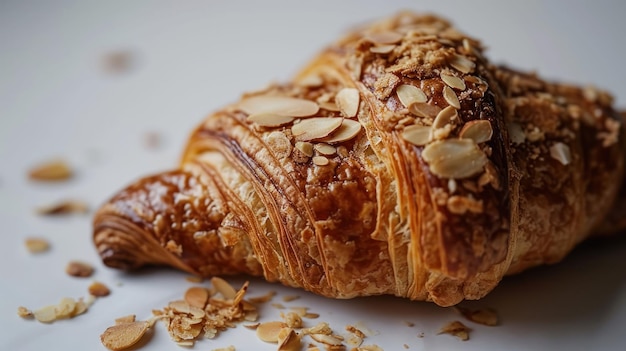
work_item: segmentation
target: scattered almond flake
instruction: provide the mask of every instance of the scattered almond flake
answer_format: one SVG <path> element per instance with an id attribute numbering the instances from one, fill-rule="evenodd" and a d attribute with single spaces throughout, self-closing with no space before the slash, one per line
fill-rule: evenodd
<path id="1" fill-rule="evenodd" d="M 572 160 L 572 158 L 569 146 L 561 142 L 557 142 L 549 147 L 550 156 L 554 159 L 558 161 L 565 166 L 569 164 Z"/>
<path id="2" fill-rule="evenodd" d="M 335 101 L 344 116 L 350 118 L 355 117 L 358 111 L 360 100 L 360 95 L 358 90 L 354 88 L 343 88 L 336 94 Z"/>
<path id="3" fill-rule="evenodd" d="M 370 47 L 369 51 L 373 53 L 382 54 L 387 54 L 393 51 L 397 46 L 398 45 L 379 45 L 381 46 L 376 46 Z"/>
<path id="4" fill-rule="evenodd" d="M 285 309 L 285 306 L 279 303 L 272 303 L 271 306 L 278 309 Z"/>
<path id="5" fill-rule="evenodd" d="M 475 143 L 479 144 L 490 140 L 493 134 L 493 130 L 491 124 L 488 120 L 474 120 L 466 123 L 463 127 L 459 133 L 459 138 L 468 138 L 474 140 Z"/>
<path id="6" fill-rule="evenodd" d="M 348 119 L 344 119 L 339 127 L 335 130 L 328 136 L 319 140 L 330 144 L 334 144 L 339 143 L 350 140 L 357 136 L 361 129 L 361 123 L 357 121 Z"/>
<path id="7" fill-rule="evenodd" d="M 314 319 L 319 318 L 320 315 L 316 313 L 312 313 L 308 312 L 302 315 L 302 317 L 309 319 Z"/>
<path id="8" fill-rule="evenodd" d="M 319 322 L 318 324 L 312 327 L 308 328 L 304 328 L 300 330 L 301 333 L 306 335 L 307 334 L 324 334 L 328 335 L 332 334 L 332 330 L 330 327 L 327 322 Z"/>
<path id="9" fill-rule="evenodd" d="M 426 103 L 421 103 L 417 102 L 410 105 L 408 108 L 411 113 L 419 117 L 430 118 L 435 118 L 440 111 L 442 111 L 440 107 Z"/>
<path id="10" fill-rule="evenodd" d="M 204 309 L 209 298 L 209 292 L 206 288 L 202 287 L 191 287 L 185 292 L 184 299 L 190 305 L 194 307 Z"/>
<path id="11" fill-rule="evenodd" d="M 343 118 L 325 117 L 314 117 L 303 120 L 299 123 L 292 126 L 291 131 L 298 141 L 309 141 L 326 137 L 342 125 Z"/>
<path id="12" fill-rule="evenodd" d="M 348 325 L 345 327 L 346 331 L 356 335 L 361 338 L 365 338 L 366 336 L 361 330 L 356 327 L 352 325 Z"/>
<path id="13" fill-rule="evenodd" d="M 408 321 L 404 321 L 404 324 L 409 327 L 414 327 L 415 325 L 415 323 Z"/>
<path id="14" fill-rule="evenodd" d="M 428 99 L 425 93 L 419 88 L 412 85 L 404 84 L 396 87 L 396 93 L 400 101 L 404 106 L 408 108 L 410 106 L 415 103 L 426 103 Z"/>
<path id="15" fill-rule="evenodd" d="M 134 56 L 132 52 L 128 50 L 118 50 L 107 53 L 103 56 L 102 65 L 105 72 L 112 74 L 118 74 L 125 73 L 131 70 L 134 62 L 133 58 Z"/>
<path id="16" fill-rule="evenodd" d="M 54 215 L 77 214 L 83 214 L 88 212 L 89 208 L 87 204 L 81 201 L 75 200 L 64 200 L 54 204 L 38 208 L 36 212 L 40 215 Z"/>
<path id="17" fill-rule="evenodd" d="M 230 346 L 223 348 L 212 349 L 211 351 L 236 351 L 235 347 L 231 345 Z"/>
<path id="18" fill-rule="evenodd" d="M 334 102 L 318 102 L 318 103 L 320 107 L 321 108 L 325 110 L 335 112 L 339 112 L 341 111 L 338 105 Z"/>
<path id="19" fill-rule="evenodd" d="M 104 333 L 100 337 L 102 344 L 110 350 L 123 350 L 129 348 L 138 342 L 143 336 L 149 328 L 149 323 L 142 321 L 135 321 L 137 322 L 126 323 L 112 326 L 106 329 Z"/>
<path id="20" fill-rule="evenodd" d="M 314 115 L 319 111 L 319 106 L 314 102 L 309 100 L 280 96 L 258 95 L 246 98 L 245 98 L 237 104 L 240 109 L 249 115 L 262 114 L 271 114 L 294 117 L 306 117 Z"/>
<path id="21" fill-rule="evenodd" d="M 468 178 L 481 172 L 488 160 L 485 154 L 479 149 L 474 141 L 470 139 L 448 139 L 434 142 L 427 145 L 422 152 L 421 155 L 425 161 L 429 164 L 430 171 L 439 177 L 459 179 Z"/>
<path id="22" fill-rule="evenodd" d="M 136 321 L 136 317 L 134 314 L 130 314 L 132 315 L 129 315 L 121 317 L 115 319 L 115 325 L 125 324 L 128 323 L 132 323 Z"/>
<path id="23" fill-rule="evenodd" d="M 460 90 L 462 91 L 466 89 L 466 87 L 465 83 L 461 78 L 454 76 L 442 73 L 441 72 L 440 76 L 444 83 L 448 85 L 449 87 Z"/>
<path id="24" fill-rule="evenodd" d="M 380 31 L 382 32 L 377 32 L 366 34 L 366 38 L 372 42 L 378 44 L 394 44 L 400 42 L 404 36 L 402 34 L 392 31 Z"/>
<path id="25" fill-rule="evenodd" d="M 237 294 L 237 291 L 227 282 L 223 279 L 218 277 L 214 277 L 212 278 L 211 279 L 211 283 L 214 288 L 226 299 L 234 299 Z"/>
<path id="26" fill-rule="evenodd" d="M 50 246 L 49 242 L 46 239 L 42 238 L 30 237 L 32 238 L 26 238 L 25 241 L 25 245 L 27 249 L 30 253 L 41 253 L 49 250 Z"/>
<path id="27" fill-rule="evenodd" d="M 84 262 L 76 261 L 70 261 L 66 267 L 65 271 L 68 275 L 76 277 L 89 277 L 93 274 L 94 268 L 89 264 Z"/>
<path id="28" fill-rule="evenodd" d="M 288 327 L 293 328 L 301 328 L 303 323 L 302 322 L 302 318 L 295 312 L 289 312 L 285 314 L 281 313 L 281 316 Z"/>
<path id="29" fill-rule="evenodd" d="M 295 145 L 295 148 L 299 150 L 303 154 L 308 157 L 312 157 L 314 148 L 313 144 L 309 142 L 298 141 Z"/>
<path id="30" fill-rule="evenodd" d="M 507 127 L 509 134 L 511 142 L 515 144 L 520 144 L 524 142 L 526 138 L 526 136 L 520 124 L 513 122 L 509 122 L 511 123 L 507 123 Z"/>
<path id="31" fill-rule="evenodd" d="M 326 345 L 341 345 L 343 344 L 343 340 L 337 337 L 337 336 L 325 334 L 310 334 L 311 338 L 318 342 L 322 343 Z"/>
<path id="32" fill-rule="evenodd" d="M 29 172 L 29 177 L 31 180 L 42 181 L 61 181 L 70 179 L 73 175 L 73 172 L 69 165 L 63 160 L 54 160 L 49 162 L 43 163 L 32 168 Z"/>
<path id="33" fill-rule="evenodd" d="M 374 344 L 372 345 L 365 345 L 358 348 L 357 347 L 357 351 L 385 351 L 379 346 Z"/>
<path id="34" fill-rule="evenodd" d="M 298 80 L 298 84 L 302 86 L 311 87 L 318 87 L 322 85 L 323 85 L 324 81 L 321 76 L 320 76 L 316 74 L 310 74 Z"/>
<path id="35" fill-rule="evenodd" d="M 291 116 L 282 116 L 278 114 L 270 113 L 259 113 L 257 114 L 252 114 L 247 117 L 248 121 L 264 127 L 277 127 L 286 124 L 290 123 L 296 118 Z"/>
<path id="36" fill-rule="evenodd" d="M 404 128 L 402 134 L 402 138 L 407 141 L 415 145 L 420 146 L 426 145 L 430 141 L 431 137 L 431 126 L 412 125 Z"/>
<path id="37" fill-rule="evenodd" d="M 466 74 L 471 72 L 473 71 L 475 67 L 475 63 L 465 56 L 464 56 L 456 54 L 450 58 L 449 64 L 454 68 L 461 72 Z"/>
<path id="38" fill-rule="evenodd" d="M 406 344 L 403 344 L 403 346 L 405 349 L 409 349 L 410 348 L 408 344 L 404 343 Z"/>
<path id="39" fill-rule="evenodd" d="M 23 306 L 19 306 L 17 310 L 17 313 L 19 317 L 24 318 L 33 318 L 34 315 L 32 311 L 31 311 L 27 308 Z"/>
<path id="40" fill-rule="evenodd" d="M 279 339 L 278 351 L 297 351 L 301 350 L 302 345 L 300 335 L 296 334 L 293 329 L 289 329 L 289 330 L 285 337 Z"/>
<path id="41" fill-rule="evenodd" d="M 34 317 L 40 322 L 45 323 L 51 323 L 57 319 L 56 312 L 56 306 L 54 305 L 49 305 L 34 311 L 33 312 Z"/>
<path id="42" fill-rule="evenodd" d="M 257 329 L 260 324 L 261 323 L 255 323 L 251 324 L 244 324 L 243 326 L 248 329 L 255 330 Z"/>
<path id="43" fill-rule="evenodd" d="M 320 351 L 320 349 L 315 345 L 311 344 L 310 343 L 307 347 L 306 351 Z"/>
<path id="44" fill-rule="evenodd" d="M 458 117 L 457 110 L 452 106 L 448 106 L 439 112 L 435 118 L 433 122 L 432 128 L 439 129 L 444 127 L 449 124 Z"/>
<path id="45" fill-rule="evenodd" d="M 100 282 L 96 281 L 94 281 L 88 288 L 89 293 L 94 296 L 98 297 L 102 297 L 107 296 L 110 294 L 110 290 L 107 286 Z"/>
<path id="46" fill-rule="evenodd" d="M 449 334 L 455 336 L 461 340 L 465 341 L 469 340 L 469 332 L 472 330 L 459 321 L 453 321 L 443 327 L 438 334 Z"/>
<path id="47" fill-rule="evenodd" d="M 325 350 L 328 351 L 346 351 L 346 346 L 342 344 L 343 345 L 325 345 Z"/>
<path id="48" fill-rule="evenodd" d="M 337 150 L 336 149 L 335 147 L 324 143 L 319 143 L 314 145 L 314 149 L 318 152 L 323 155 L 331 155 L 335 154 Z M 284 296 L 283 299 L 284 301 L 289 302 L 288 301 L 284 299 L 289 297 L 288 296 Z M 300 297 L 296 296 L 295 296 L 294 300 Z"/>
<path id="49" fill-rule="evenodd" d="M 303 316 L 307 313 L 308 309 L 308 307 L 290 307 L 290 310 L 296 313 L 301 316 Z"/>
<path id="50" fill-rule="evenodd" d="M 455 307 L 464 317 L 473 322 L 484 325 L 489 326 L 494 326 L 498 325 L 499 318 L 495 310 L 489 308 L 479 309 L 472 309 L 460 307 Z"/>
<path id="51" fill-rule="evenodd" d="M 483 200 L 477 200 L 470 196 L 453 195 L 448 198 L 446 202 L 447 209 L 452 213 L 461 215 L 468 212 L 475 213 L 483 213 L 484 209 Z"/>
<path id="52" fill-rule="evenodd" d="M 56 320 L 61 319 L 70 318 L 72 315 L 76 307 L 76 301 L 72 298 L 67 298 L 68 297 L 61 299 L 61 300 L 58 305 L 55 306 L 55 310 Z"/>
<path id="53" fill-rule="evenodd" d="M 329 160 L 327 157 L 323 156 L 314 156 L 312 159 L 313 163 L 318 166 L 324 166 L 328 165 L 330 161 Z"/>
<path id="54" fill-rule="evenodd" d="M 443 91 L 443 96 L 447 103 L 451 106 L 457 109 L 461 109 L 460 103 L 456 94 L 449 86 L 444 86 Z"/>
<path id="55" fill-rule="evenodd" d="M 263 341 L 267 342 L 276 343 L 278 342 L 278 336 L 281 330 L 287 327 L 285 323 L 277 321 L 273 321 L 271 322 L 266 322 L 262 323 L 257 327 L 256 332 L 257 336 Z"/>
<path id="56" fill-rule="evenodd" d="M 269 301 L 273 299 L 273 298 L 277 293 L 274 291 L 270 291 L 264 295 L 256 297 L 252 297 L 247 300 L 251 302 L 254 303 L 264 303 Z"/>
<path id="57" fill-rule="evenodd" d="M 189 276 L 185 278 L 185 280 L 191 283 L 199 283 L 203 282 L 203 278 L 198 276 Z"/>

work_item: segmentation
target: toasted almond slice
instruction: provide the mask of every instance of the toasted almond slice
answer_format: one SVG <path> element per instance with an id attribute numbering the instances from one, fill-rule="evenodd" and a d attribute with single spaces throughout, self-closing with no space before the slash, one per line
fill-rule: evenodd
<path id="1" fill-rule="evenodd" d="M 144 321 L 140 321 L 134 322 L 112 326 L 106 329 L 104 333 L 100 336 L 102 344 L 110 350 L 123 350 L 132 346 L 139 341 L 149 328 L 149 324 Z"/>
<path id="2" fill-rule="evenodd" d="M 310 74 L 298 80 L 298 84 L 302 86 L 311 87 L 317 87 L 321 86 L 324 82 L 321 76 L 320 76 L 316 74 Z"/>
<path id="3" fill-rule="evenodd" d="M 247 117 L 248 121 L 255 123 L 261 126 L 268 127 L 277 127 L 291 122 L 296 118 L 291 116 L 283 116 L 278 114 L 270 113 L 260 113 L 256 114 L 252 114 Z"/>
<path id="4" fill-rule="evenodd" d="M 426 103 L 418 103 L 420 102 L 411 104 L 408 108 L 411 113 L 419 117 L 430 118 L 435 118 L 441 110 L 441 108 L 437 106 Z"/>
<path id="5" fill-rule="evenodd" d="M 328 345 L 342 345 L 343 341 L 343 340 L 340 339 L 333 335 L 321 334 L 312 334 L 310 335 L 315 341 Z"/>
<path id="6" fill-rule="evenodd" d="M 27 308 L 23 306 L 19 306 L 17 312 L 18 316 L 19 316 L 22 318 L 32 318 L 33 316 L 33 312 Z"/>
<path id="7" fill-rule="evenodd" d="M 452 106 L 448 106 L 439 112 L 434 121 L 432 126 L 435 130 L 436 129 L 442 128 L 449 124 L 454 119 L 458 116 L 457 113 L 457 109 Z"/>
<path id="8" fill-rule="evenodd" d="M 261 323 L 255 323 L 251 324 L 243 324 L 244 327 L 248 329 L 255 330 L 257 329 L 260 324 Z"/>
<path id="9" fill-rule="evenodd" d="M 133 314 L 121 317 L 115 319 L 115 325 L 118 325 L 127 323 L 131 323 L 136 321 L 136 316 Z"/>
<path id="10" fill-rule="evenodd" d="M 490 140 L 493 134 L 493 130 L 491 124 L 488 120 L 474 120 L 466 123 L 461 130 L 459 134 L 459 138 L 466 138 L 473 139 L 475 143 L 479 144 Z"/>
<path id="11" fill-rule="evenodd" d="M 187 302 L 182 300 L 176 300 L 178 301 L 173 301 L 168 304 L 170 308 L 179 313 L 186 314 L 192 317 L 192 319 L 202 319 L 206 315 L 205 311 L 201 308 L 195 307 L 191 305 Z"/>
<path id="12" fill-rule="evenodd" d="M 394 44 L 399 42 L 403 39 L 403 35 L 397 32 L 391 31 L 382 31 L 380 32 L 370 33 L 366 35 L 367 39 L 377 44 Z"/>
<path id="13" fill-rule="evenodd" d="M 34 311 L 33 312 L 34 317 L 40 322 L 45 323 L 50 323 L 56 320 L 57 319 L 56 312 L 56 306 L 54 305 L 49 305 Z"/>
<path id="14" fill-rule="evenodd" d="M 458 307 L 459 312 L 465 317 L 469 320 L 476 323 L 488 326 L 494 326 L 498 325 L 498 316 L 495 310 L 487 308 L 485 309 L 480 309 L 474 310 L 466 308 Z"/>
<path id="15" fill-rule="evenodd" d="M 473 71 L 475 67 L 475 63 L 465 56 L 464 56 L 456 54 L 450 58 L 449 63 L 452 67 L 463 73 L 469 73 Z"/>
<path id="16" fill-rule="evenodd" d="M 184 299 L 190 305 L 202 309 L 204 309 L 209 298 L 209 292 L 206 288 L 202 287 L 191 287 L 185 292 Z"/>
<path id="17" fill-rule="evenodd" d="M 345 117 L 351 118 L 355 116 L 358 111 L 360 100 L 360 96 L 358 90 L 354 88 L 342 88 L 337 94 L 335 98 L 336 103 Z"/>
<path id="18" fill-rule="evenodd" d="M 42 238 L 28 238 L 25 240 L 25 244 L 28 251 L 32 253 L 39 253 L 44 252 L 48 250 L 50 246 L 49 242 L 46 239 Z"/>
<path id="19" fill-rule="evenodd" d="M 319 318 L 320 315 L 316 313 L 312 313 L 308 312 L 304 314 L 303 313 L 302 317 L 310 319 L 314 319 Z"/>
<path id="20" fill-rule="evenodd" d="M 56 319 L 60 319 L 69 318 L 71 317 L 75 309 L 76 305 L 76 301 L 72 298 L 64 297 L 56 307 L 55 305 L 55 311 Z"/>
<path id="21" fill-rule="evenodd" d="M 70 261 L 66 267 L 66 273 L 71 276 L 78 277 L 88 277 L 92 275 L 94 270 L 90 264 L 84 262 L 76 261 Z"/>
<path id="22" fill-rule="evenodd" d="M 442 328 L 438 334 L 449 334 L 457 337 L 463 341 L 467 341 L 469 338 L 469 332 L 472 330 L 459 321 L 454 321 L 449 323 Z"/>
<path id="23" fill-rule="evenodd" d="M 312 157 L 314 148 L 313 144 L 309 142 L 298 141 L 295 145 L 296 149 L 297 149 L 301 152 L 308 157 Z"/>
<path id="24" fill-rule="evenodd" d="M 482 172 L 484 167 L 488 160 L 485 154 L 480 150 L 472 139 L 447 139 L 430 143 L 423 150 L 421 155 L 428 164 L 431 172 L 436 175 L 443 178 L 461 179 L 470 177 Z"/>
<path id="25" fill-rule="evenodd" d="M 558 143 L 553 144 L 549 149 L 551 157 L 556 160 L 560 162 L 564 166 L 568 165 L 572 160 L 571 152 L 569 146 L 561 142 L 556 142 Z"/>
<path id="26" fill-rule="evenodd" d="M 320 108 L 321 108 L 328 111 L 339 112 L 341 111 L 339 107 L 335 102 L 319 102 L 319 104 Z"/>
<path id="27" fill-rule="evenodd" d="M 264 303 L 269 301 L 273 299 L 273 298 L 277 293 L 274 291 L 269 291 L 268 293 L 262 296 L 254 297 L 249 298 L 248 300 L 253 303 Z"/>
<path id="28" fill-rule="evenodd" d="M 451 106 L 457 109 L 461 109 L 460 102 L 456 94 L 449 86 L 444 86 L 443 92 L 443 96 L 446 101 Z"/>
<path id="29" fill-rule="evenodd" d="M 339 128 L 332 132 L 332 134 L 327 137 L 319 139 L 319 140 L 329 144 L 334 144 L 339 143 L 350 140 L 357 136 L 361 129 L 361 123 L 357 121 L 348 119 L 344 119 L 341 124 Z"/>
<path id="30" fill-rule="evenodd" d="M 298 141 L 309 141 L 326 137 L 342 125 L 343 118 L 325 117 L 314 117 L 303 120 L 299 123 L 292 126 L 291 131 Z"/>
<path id="31" fill-rule="evenodd" d="M 243 99 L 237 105 L 240 109 L 249 115 L 262 114 L 271 114 L 294 117 L 305 117 L 315 115 L 319 110 L 319 106 L 314 102 L 309 100 L 280 96 L 257 95 Z"/>
<path id="32" fill-rule="evenodd" d="M 54 160 L 49 162 L 43 163 L 32 168 L 29 172 L 29 178 L 33 180 L 40 181 L 61 181 L 69 179 L 73 176 L 73 172 L 69 165 L 63 160 Z"/>
<path id="33" fill-rule="evenodd" d="M 289 328 L 285 336 L 279 339 L 278 351 L 300 351 L 302 346 L 300 337 L 293 329 Z"/>
<path id="34" fill-rule="evenodd" d="M 383 54 L 387 54 L 393 51 L 397 46 L 398 45 L 379 45 L 381 46 L 376 46 L 370 47 L 369 51 L 373 53 Z"/>
<path id="35" fill-rule="evenodd" d="M 212 278 L 211 279 L 211 283 L 220 294 L 226 299 L 234 299 L 237 294 L 237 291 L 227 282 L 223 279 L 219 277 L 214 277 Z"/>
<path id="36" fill-rule="evenodd" d="M 278 336 L 281 330 L 287 326 L 285 323 L 277 321 L 268 322 L 262 323 L 257 327 L 256 332 L 257 336 L 263 341 L 267 342 L 276 343 L 278 342 Z"/>
<path id="37" fill-rule="evenodd" d="M 403 139 L 415 145 L 420 146 L 426 145 L 430 141 L 431 137 L 430 138 L 432 128 L 430 126 L 412 125 L 404 128 L 402 135 Z"/>
<path id="38" fill-rule="evenodd" d="M 404 84 L 396 87 L 396 93 L 400 101 L 404 106 L 408 108 L 410 106 L 415 103 L 426 103 L 428 99 L 425 93 L 419 88 L 412 85 Z"/>
<path id="39" fill-rule="evenodd" d="M 314 145 L 314 149 L 318 152 L 323 155 L 333 155 L 338 151 L 335 147 L 328 144 L 323 143 L 319 143 Z M 283 301 L 288 301 L 284 299 L 287 297 L 283 297 Z"/>
<path id="40" fill-rule="evenodd" d="M 526 139 L 526 136 L 523 130 L 521 125 L 518 123 L 512 122 L 506 124 L 510 139 L 514 144 L 519 144 L 523 143 Z"/>
<path id="41" fill-rule="evenodd" d="M 440 75 L 441 78 L 444 82 L 445 83 L 452 88 L 457 89 L 462 91 L 466 89 L 466 87 L 465 82 L 461 78 L 454 76 L 442 73 Z"/>
<path id="42" fill-rule="evenodd" d="M 64 200 L 60 202 L 55 204 L 54 204 L 38 208 L 37 213 L 41 215 L 53 215 L 76 214 L 82 214 L 87 213 L 89 209 L 87 204 L 81 201 L 75 200 Z"/>
<path id="43" fill-rule="evenodd" d="M 89 285 L 88 290 L 90 294 L 97 297 L 101 297 L 108 296 L 110 293 L 110 289 L 104 284 L 100 282 L 96 281 L 93 282 L 93 283 Z"/>
<path id="44" fill-rule="evenodd" d="M 238 305 L 242 302 L 245 295 L 247 291 L 249 285 L 249 281 L 246 281 L 242 286 L 236 293 L 235 297 L 233 299 L 233 304 L 234 306 Z"/>

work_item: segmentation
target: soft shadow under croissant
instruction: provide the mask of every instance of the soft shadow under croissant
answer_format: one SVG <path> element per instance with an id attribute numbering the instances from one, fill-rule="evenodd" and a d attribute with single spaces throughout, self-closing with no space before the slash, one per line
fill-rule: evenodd
<path id="1" fill-rule="evenodd" d="M 455 30 L 447 21 L 436 17 L 402 13 L 350 34 L 318 55 L 292 82 L 244 95 L 241 100 L 207 117 L 192 135 L 178 169 L 144 178 L 118 193 L 95 214 L 93 239 L 106 266 L 127 269 L 153 264 L 169 265 L 202 276 L 245 273 L 335 298 L 388 294 L 450 306 L 464 299 L 479 299 L 493 289 L 503 277 L 537 265 L 559 262 L 574 246 L 600 228 L 602 232 L 615 231 L 625 223 L 604 224 L 623 182 L 624 150 L 622 119 L 611 107 L 612 97 L 596 89 L 551 83 L 532 75 L 493 65 L 483 56 L 481 43 Z"/>

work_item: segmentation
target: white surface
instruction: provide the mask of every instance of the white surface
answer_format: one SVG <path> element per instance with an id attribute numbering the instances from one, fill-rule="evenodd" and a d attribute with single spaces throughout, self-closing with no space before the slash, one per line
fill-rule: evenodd
<path id="1" fill-rule="evenodd" d="M 438 1 L 310 1 L 306 2 L 250 1 L 72 1 L 0 1 L 0 218 L 2 236 L 0 246 L 0 350 L 102 350 L 98 335 L 118 317 L 134 312 L 142 319 L 171 300 L 180 298 L 189 284 L 185 274 L 168 270 L 151 270 L 129 275 L 102 267 L 91 244 L 90 217 L 42 218 L 33 214 L 34 207 L 68 197 L 83 199 L 95 208 L 119 188 L 141 175 L 173 167 L 189 132 L 205 114 L 270 81 L 287 79 L 316 52 L 352 25 L 406 8 L 437 12 L 451 19 L 464 31 L 483 40 L 490 49 L 487 56 L 515 67 L 537 70 L 545 76 L 584 84 L 591 83 L 614 92 L 619 106 L 626 106 L 624 58 L 626 54 L 624 42 L 626 3 L 618 1 Z M 378 344 L 386 350 L 402 350 L 405 343 L 413 350 L 623 350 L 626 319 L 626 239 L 585 245 L 558 266 L 537 269 L 507 280 L 485 299 L 468 305 L 494 307 L 501 315 L 502 325 L 491 328 L 468 323 L 474 330 L 468 343 L 436 333 L 443 324 L 459 317 L 452 311 L 429 304 L 385 297 L 335 301 L 253 280 L 250 295 L 260 295 L 271 289 L 303 298 L 284 305 L 308 306 L 341 333 L 345 325 L 360 322 L 377 333 L 365 341 Z M 69 259 L 82 259 L 98 267 L 94 278 L 111 286 L 113 294 L 96 302 L 86 315 L 48 325 L 16 317 L 17 305 L 35 308 L 58 302 L 63 296 L 84 297 L 90 281 L 67 277 L 63 270 Z M 51 185 L 30 183 L 25 177 L 28 167 L 53 157 L 64 157 L 79 171 L 72 182 Z M 253 332 L 241 327 L 224 333 L 214 341 L 201 341 L 195 348 L 206 350 L 233 344 L 239 350 L 272 350 L 276 347 L 258 341 Z M 113 75 L 102 72 L 102 55 L 119 50 L 130 50 L 138 62 L 128 74 Z M 24 250 L 23 239 L 30 235 L 44 236 L 52 242 L 52 251 L 35 257 Z M 160 324 L 144 350 L 176 350 Z M 141 138 L 152 130 L 165 136 L 165 144 L 158 150 L 146 150 Z M 268 305 L 262 308 L 262 320 L 277 319 L 278 311 Z"/>

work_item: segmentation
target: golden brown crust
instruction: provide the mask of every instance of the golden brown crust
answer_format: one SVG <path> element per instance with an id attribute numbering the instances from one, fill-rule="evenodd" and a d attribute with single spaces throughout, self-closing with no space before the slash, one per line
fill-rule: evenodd
<path id="1" fill-rule="evenodd" d="M 493 289 L 504 276 L 537 265 L 559 261 L 574 245 L 590 234 L 609 210 L 622 180 L 624 148 L 621 120 L 611 107 L 610 96 L 597 90 L 545 82 L 534 76 L 491 65 L 483 56 L 480 43 L 456 31 L 448 22 L 436 17 L 403 13 L 352 33 L 320 54 L 292 82 L 244 95 L 240 101 L 208 117 L 191 136 L 179 170 L 143 179 L 118 194 L 96 214 L 94 239 L 106 265 L 129 269 L 146 264 L 168 264 L 204 276 L 237 272 L 257 275 L 334 298 L 387 294 L 451 305 L 465 299 L 479 299 Z"/>

